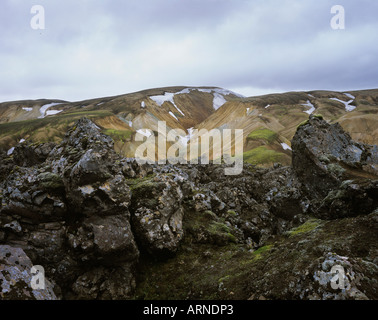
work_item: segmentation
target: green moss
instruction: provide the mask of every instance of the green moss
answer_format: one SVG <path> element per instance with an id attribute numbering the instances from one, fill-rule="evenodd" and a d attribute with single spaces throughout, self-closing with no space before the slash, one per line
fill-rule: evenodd
<path id="1" fill-rule="evenodd" d="M 62 178 L 58 175 L 50 172 L 46 172 L 38 175 L 38 178 L 41 182 L 41 186 L 46 189 L 49 190 L 64 188 L 64 184 Z"/>
<path id="2" fill-rule="evenodd" d="M 208 221 L 209 221 L 217 219 L 217 218 L 216 214 L 209 210 L 207 210 L 203 212 L 202 216 Z"/>
<path id="3" fill-rule="evenodd" d="M 321 222 L 317 219 L 309 219 L 303 224 L 287 232 L 287 233 L 290 237 L 305 233 L 309 232 L 313 230 L 319 226 Z"/>
<path id="4" fill-rule="evenodd" d="M 130 139 L 131 135 L 132 135 L 132 131 L 128 130 L 120 130 L 110 129 L 106 129 L 102 131 L 105 134 L 111 137 L 115 142 L 120 141 L 120 142 L 124 142 Z"/>
<path id="5" fill-rule="evenodd" d="M 226 246 L 221 247 L 204 244 L 190 245 L 186 242 L 181 247 L 174 258 L 159 262 L 151 260 L 143 260 L 139 265 L 140 270 L 137 288 L 135 295 L 136 299 L 158 300 L 162 299 L 166 300 L 175 299 L 181 300 L 186 299 L 204 299 L 208 300 L 217 299 L 244 298 L 243 286 L 247 275 L 249 271 L 243 268 L 241 261 L 250 257 L 250 253 L 246 251 L 240 251 L 240 247 L 231 243 Z M 221 283 L 222 285 L 222 290 L 218 290 Z M 232 289 L 234 295 L 229 295 Z M 240 292 L 235 291 L 240 288 Z"/>
<path id="6" fill-rule="evenodd" d="M 253 255 L 252 260 L 253 262 L 259 260 L 263 258 L 263 256 L 273 248 L 273 245 L 266 245 L 262 247 L 261 247 L 253 252 L 252 255 Z"/>
<path id="7" fill-rule="evenodd" d="M 221 277 L 218 281 L 218 283 L 222 283 L 230 279 L 232 277 L 229 275 L 225 275 L 227 276 Z"/>
<path id="8" fill-rule="evenodd" d="M 231 233 L 231 230 L 225 223 L 221 222 L 214 221 L 207 227 L 207 231 L 208 231 L 210 236 L 215 238 L 217 240 L 214 242 L 222 243 L 231 242 L 236 243 L 237 241 L 236 237 Z"/>
<path id="9" fill-rule="evenodd" d="M 195 242 L 198 241 L 198 234 L 203 234 L 206 239 L 211 243 L 221 246 L 225 246 L 231 243 L 237 243 L 237 238 L 235 237 L 233 228 L 227 225 L 224 218 L 221 218 L 211 211 L 208 210 L 203 212 L 191 212 L 186 215 L 185 224 L 185 232 L 189 238 L 193 238 Z"/>
<path id="10" fill-rule="evenodd" d="M 273 150 L 269 149 L 265 146 L 262 146 L 258 147 L 243 153 L 243 158 L 245 162 L 250 163 L 254 165 L 271 163 L 278 162 L 280 161 L 283 155 L 283 153 L 277 152 Z"/>
<path id="11" fill-rule="evenodd" d="M 323 120 L 323 116 L 320 114 L 316 114 L 312 115 L 313 117 Z"/>
<path id="12" fill-rule="evenodd" d="M 227 213 L 227 214 L 232 216 L 236 216 L 238 214 L 236 212 L 232 210 L 228 210 Z"/>
<path id="13" fill-rule="evenodd" d="M 298 129 L 303 126 L 307 125 L 309 122 L 309 120 L 306 120 L 302 122 L 297 126 L 297 130 Z"/>
<path id="14" fill-rule="evenodd" d="M 252 132 L 248 135 L 247 139 L 252 140 L 263 140 L 270 144 L 271 143 L 275 140 L 277 139 L 278 135 L 273 131 L 266 128 L 260 128 L 262 129 L 258 129 Z"/>
<path id="15" fill-rule="evenodd" d="M 129 187 L 131 190 L 135 190 L 139 188 L 143 188 L 147 186 L 152 186 L 154 182 L 151 180 L 153 179 L 155 175 L 153 174 L 151 174 L 141 178 L 134 178 L 126 179 L 126 183 Z"/>
<path id="16" fill-rule="evenodd" d="M 345 171 L 345 169 L 341 167 L 338 163 L 330 163 L 327 168 L 329 172 L 337 176 L 337 177 L 341 177 Z"/>

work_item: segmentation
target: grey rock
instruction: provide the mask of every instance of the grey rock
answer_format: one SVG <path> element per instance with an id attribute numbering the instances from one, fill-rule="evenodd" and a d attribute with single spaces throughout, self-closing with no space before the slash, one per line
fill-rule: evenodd
<path id="1" fill-rule="evenodd" d="M 131 187 L 132 193 L 131 207 L 132 213 L 132 220 L 135 236 L 148 252 L 155 254 L 167 253 L 168 254 L 176 252 L 180 243 L 183 238 L 183 221 L 184 211 L 182 205 L 183 196 L 182 191 L 178 183 L 173 180 L 170 176 L 161 176 L 153 176 L 149 179 L 145 179 L 136 183 Z"/>
<path id="2" fill-rule="evenodd" d="M 33 278 L 32 269 L 33 265 L 30 259 L 21 248 L 17 248 L 6 245 L 0 245 L 0 300 L 58 300 L 53 290 L 54 287 L 45 276 L 44 288 L 38 289 L 33 289 L 32 284 L 32 276 Z"/>

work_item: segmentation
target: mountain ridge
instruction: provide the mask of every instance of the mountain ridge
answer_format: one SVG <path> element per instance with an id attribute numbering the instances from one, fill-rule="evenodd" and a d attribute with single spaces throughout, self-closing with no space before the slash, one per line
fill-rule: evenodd
<path id="1" fill-rule="evenodd" d="M 378 89 L 362 90 L 354 90 L 346 92 L 339 92 L 323 90 L 299 91 L 250 97 L 244 97 L 228 90 L 216 87 L 194 87 L 176 86 L 142 90 L 138 92 L 72 102 L 54 99 L 23 100 L 0 103 L 0 147 L 9 150 L 21 141 L 28 140 L 32 142 L 58 142 L 62 140 L 66 130 L 81 116 L 86 116 L 93 120 L 104 132 L 113 138 L 116 151 L 127 157 L 133 157 L 140 143 L 135 142 L 135 135 L 138 130 L 149 129 L 157 133 L 158 129 L 157 121 L 165 121 L 168 129 L 181 129 L 188 133 L 194 129 L 243 129 L 245 160 L 258 165 L 272 165 L 275 161 L 286 165 L 290 164 L 291 158 L 290 142 L 298 125 L 307 119 L 309 114 L 320 114 L 331 123 L 338 122 L 357 141 L 373 144 L 378 138 L 377 119 Z M 258 135 L 265 130 L 275 139 L 270 140 Z"/>

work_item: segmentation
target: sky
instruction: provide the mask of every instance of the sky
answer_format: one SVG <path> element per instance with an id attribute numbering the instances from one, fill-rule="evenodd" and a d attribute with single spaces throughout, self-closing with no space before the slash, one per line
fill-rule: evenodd
<path id="1" fill-rule="evenodd" d="M 231 90 L 247 96 L 252 96 L 276 92 L 322 90 L 344 91 L 361 89 L 378 88 L 378 0 L 159 0 L 0 0 L 0 102 L 14 100 L 46 98 L 73 101 L 124 94 L 151 88 L 171 86 L 215 86 Z M 341 28 L 340 11 L 330 12 L 333 5 L 341 5 L 344 10 L 344 28 L 335 29 L 335 25 Z M 41 12 L 31 10 L 36 4 L 44 8 L 44 27 Z"/>

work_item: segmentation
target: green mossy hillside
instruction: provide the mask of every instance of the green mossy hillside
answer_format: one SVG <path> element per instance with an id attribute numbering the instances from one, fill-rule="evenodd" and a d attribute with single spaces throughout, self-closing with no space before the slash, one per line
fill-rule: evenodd
<path id="1" fill-rule="evenodd" d="M 267 143 L 269 144 L 273 142 L 277 139 L 278 135 L 277 133 L 273 131 L 266 128 L 262 128 L 251 132 L 247 137 L 247 140 L 263 140 Z"/>
<path id="2" fill-rule="evenodd" d="M 272 163 L 279 162 L 284 155 L 284 154 L 273 150 L 268 148 L 265 146 L 261 146 L 248 151 L 247 151 L 243 153 L 243 160 L 248 163 L 255 165 Z"/>

